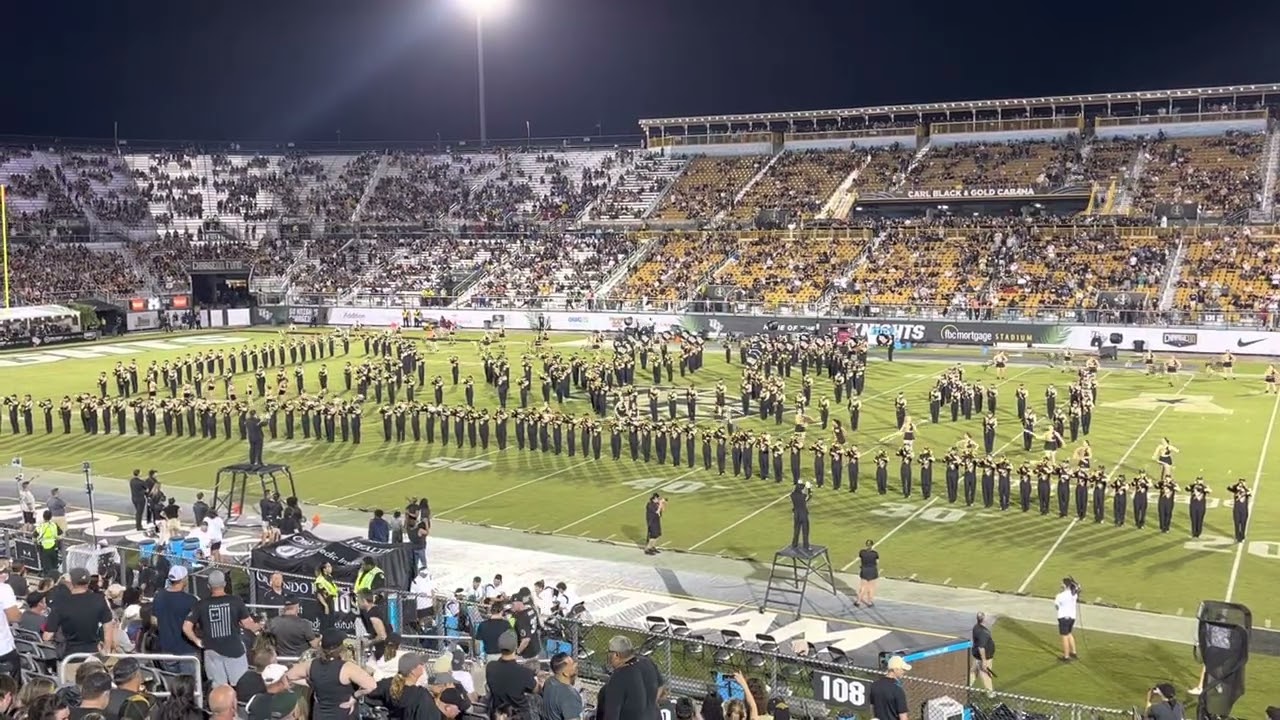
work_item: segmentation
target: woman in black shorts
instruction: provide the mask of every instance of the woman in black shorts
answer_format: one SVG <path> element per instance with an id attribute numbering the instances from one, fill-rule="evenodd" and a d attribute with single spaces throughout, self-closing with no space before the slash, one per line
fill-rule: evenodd
<path id="1" fill-rule="evenodd" d="M 877 582 L 879 575 L 878 570 L 879 554 L 874 548 L 874 540 L 867 540 L 864 548 L 859 553 L 859 562 L 860 566 L 859 573 L 860 582 L 857 594 L 856 606 L 873 607 Z"/>

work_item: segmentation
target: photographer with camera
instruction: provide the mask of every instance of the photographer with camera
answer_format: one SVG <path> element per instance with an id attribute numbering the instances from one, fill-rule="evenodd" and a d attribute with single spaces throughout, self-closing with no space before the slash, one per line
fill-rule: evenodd
<path id="1" fill-rule="evenodd" d="M 1071 577 L 1067 577 L 1062 580 L 1062 589 L 1055 597 L 1054 602 L 1057 614 L 1058 627 L 1061 638 L 1063 654 L 1060 660 L 1065 663 L 1078 658 L 1076 644 L 1074 636 L 1074 628 L 1078 615 L 1078 596 L 1081 591 L 1081 586 Z"/>
<path id="2" fill-rule="evenodd" d="M 1176 691 L 1171 683 L 1161 683 L 1150 690 L 1148 694 L 1145 711 L 1143 717 L 1152 720 L 1184 720 L 1185 716 L 1184 707 L 1176 698 Z"/>

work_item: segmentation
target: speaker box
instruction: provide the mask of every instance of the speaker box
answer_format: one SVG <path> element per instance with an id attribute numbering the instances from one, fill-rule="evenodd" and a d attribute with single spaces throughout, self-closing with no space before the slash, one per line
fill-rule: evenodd
<path id="1" fill-rule="evenodd" d="M 1132 348 L 1134 352 L 1144 352 L 1146 348 L 1146 344 L 1145 340 L 1141 339 L 1136 339 L 1132 341 Z"/>

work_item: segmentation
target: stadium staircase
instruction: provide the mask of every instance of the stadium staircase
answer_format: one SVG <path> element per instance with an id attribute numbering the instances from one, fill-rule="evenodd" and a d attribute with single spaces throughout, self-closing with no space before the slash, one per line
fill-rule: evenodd
<path id="1" fill-rule="evenodd" d="M 1177 287 L 1186 253 L 1186 239 L 1180 236 L 1175 250 L 1170 261 L 1163 281 L 1161 294 L 1158 309 L 1163 312 L 1172 309 L 1177 291 Z"/>
<path id="2" fill-rule="evenodd" d="M 712 221 L 712 227 L 720 227 L 727 217 L 730 209 L 737 206 L 755 184 L 765 177 L 774 165 L 782 155 L 782 151 L 778 151 L 773 153 L 768 162 L 740 188 L 733 198 L 732 206 L 728 209 L 723 210 L 716 214 Z"/>
<path id="3" fill-rule="evenodd" d="M 125 259 L 126 263 L 135 269 L 142 281 L 143 289 L 146 294 L 154 295 L 162 293 L 162 286 L 159 280 L 150 269 L 150 264 L 142 260 L 130 243 L 120 243 L 117 249 Z"/>
<path id="4" fill-rule="evenodd" d="M 846 266 L 840 269 L 833 279 L 848 279 L 855 270 L 870 262 L 874 252 L 888 236 L 888 230 L 883 230 L 868 243 L 861 253 Z M 845 287 L 833 283 L 817 300 L 817 311 L 820 316 L 827 316 L 832 307 L 846 291 Z"/>
<path id="5" fill-rule="evenodd" d="M 659 193 L 657 193 L 649 203 L 645 211 L 640 215 L 641 219 L 648 219 L 661 205 L 665 197 L 678 182 L 682 175 L 687 171 L 690 166 L 691 162 L 688 158 L 674 158 L 670 160 L 679 160 L 680 164 L 675 172 L 664 178 L 665 184 Z"/>
<path id="6" fill-rule="evenodd" d="M 386 175 L 389 165 L 388 156 L 384 154 L 379 157 L 378 164 L 375 169 L 366 185 L 359 201 L 354 209 L 350 220 L 353 222 L 358 222 L 369 200 L 382 177 Z"/>
<path id="7" fill-rule="evenodd" d="M 865 161 L 849 173 L 824 204 L 822 208 L 815 216 L 815 220 L 840 219 L 845 217 L 856 201 L 857 193 L 853 186 L 858 178 L 871 160 L 871 155 L 867 154 Z"/>
<path id="8" fill-rule="evenodd" d="M 1147 149 L 1145 144 L 1138 149 L 1134 160 L 1130 167 L 1130 171 L 1120 185 L 1112 210 L 1112 214 L 1126 215 L 1130 212 L 1138 185 L 1148 161 Z"/>
<path id="9" fill-rule="evenodd" d="M 653 252 L 661 243 L 658 237 L 654 237 L 643 242 L 627 257 L 622 260 L 604 279 L 593 291 L 595 297 L 600 298 L 608 297 L 615 287 L 624 280 L 638 267 L 647 260 Z"/>
<path id="10" fill-rule="evenodd" d="M 1264 168 L 1261 174 L 1264 178 L 1261 203 L 1260 207 L 1265 216 L 1271 216 L 1274 210 L 1277 178 L 1277 174 L 1280 169 L 1280 128 L 1273 127 L 1269 133 L 1266 148 L 1263 157 Z"/>
<path id="11" fill-rule="evenodd" d="M 896 191 L 901 189 L 915 172 L 920 163 L 923 161 L 928 154 L 932 146 L 931 139 L 929 139 L 920 147 L 912 158 L 906 170 L 901 177 L 895 179 L 892 189 Z"/>

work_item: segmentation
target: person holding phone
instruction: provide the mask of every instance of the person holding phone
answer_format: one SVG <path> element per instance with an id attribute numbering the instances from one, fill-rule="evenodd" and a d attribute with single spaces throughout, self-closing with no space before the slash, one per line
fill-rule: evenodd
<path id="1" fill-rule="evenodd" d="M 667 500 L 655 492 L 651 496 L 647 504 L 645 513 L 647 534 L 647 541 L 644 551 L 647 555 L 658 555 L 657 541 L 662 535 L 661 521 Z"/>

